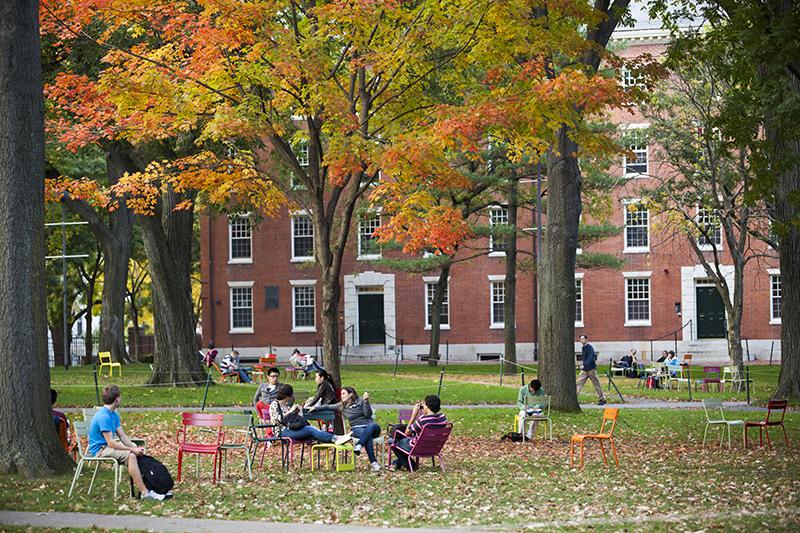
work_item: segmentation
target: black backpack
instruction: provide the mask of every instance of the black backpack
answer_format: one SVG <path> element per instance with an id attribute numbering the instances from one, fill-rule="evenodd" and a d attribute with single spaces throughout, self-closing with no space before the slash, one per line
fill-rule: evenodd
<path id="1" fill-rule="evenodd" d="M 523 438 L 522 434 L 517 432 L 509 432 L 502 436 L 500 440 L 503 441 L 518 442 L 522 442 Z"/>
<path id="2" fill-rule="evenodd" d="M 142 455 L 138 457 L 138 465 L 145 485 L 148 489 L 160 494 L 165 495 L 173 489 L 174 485 L 173 479 L 167 468 L 163 464 L 153 457 L 146 455 Z"/>

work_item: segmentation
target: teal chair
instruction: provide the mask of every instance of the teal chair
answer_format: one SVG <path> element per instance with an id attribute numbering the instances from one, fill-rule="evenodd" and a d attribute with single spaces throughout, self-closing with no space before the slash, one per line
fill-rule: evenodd
<path id="1" fill-rule="evenodd" d="M 705 445 L 706 439 L 709 428 L 713 426 L 720 426 L 722 430 L 720 438 L 720 446 L 722 446 L 726 430 L 727 430 L 729 449 L 731 446 L 731 427 L 741 427 L 744 435 L 745 423 L 743 420 L 727 420 L 724 415 L 723 406 L 721 400 L 716 398 L 702 400 L 706 419 L 706 424 L 703 441 L 703 448 Z"/>
<path id="2" fill-rule="evenodd" d="M 227 452 L 231 450 L 243 450 L 245 457 L 245 464 L 249 477 L 252 481 L 252 468 L 250 456 L 250 445 L 249 441 L 250 429 L 252 422 L 252 416 L 249 414 L 225 414 L 223 417 L 223 430 L 226 434 L 230 431 L 238 434 L 230 442 L 226 439 L 220 447 L 223 457 L 223 462 L 226 472 L 227 468 Z"/>
<path id="3" fill-rule="evenodd" d="M 522 435 L 523 441 L 525 440 L 527 423 L 537 423 L 541 422 L 545 424 L 544 429 L 544 436 L 547 437 L 549 432 L 549 440 L 552 440 L 552 421 L 550 417 L 550 410 L 551 396 L 547 395 L 541 396 L 526 397 L 525 402 L 526 412 L 531 408 L 535 406 L 541 407 L 541 414 L 524 415 L 521 424 L 523 430 Z M 535 439 L 535 432 L 533 436 Z"/>

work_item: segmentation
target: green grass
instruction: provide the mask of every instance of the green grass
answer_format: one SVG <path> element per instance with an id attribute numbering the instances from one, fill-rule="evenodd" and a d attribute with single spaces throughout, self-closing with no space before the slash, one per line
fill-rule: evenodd
<path id="1" fill-rule="evenodd" d="M 500 442 L 498 437 L 510 429 L 513 411 L 472 408 L 450 410 L 447 415 L 455 424 L 453 437 L 445 450 L 447 469 L 443 474 L 426 464 L 417 474 L 368 471 L 362 458 L 355 473 L 312 472 L 297 465 L 288 473 L 281 472 L 272 451 L 263 469 L 256 469 L 253 482 L 244 477 L 240 456 L 231 455 L 227 476 L 218 486 L 211 485 L 208 460 L 201 462 L 201 480 L 194 477 L 194 458 L 185 462 L 184 480 L 176 486 L 174 500 L 163 504 L 110 497 L 111 479 L 108 469 L 102 469 L 92 497 L 82 492 L 66 498 L 71 476 L 31 481 L 14 476 L 0 477 L 0 509 L 85 512 L 301 522 L 346 523 L 380 526 L 449 526 L 518 529 L 537 522 L 545 530 L 585 530 L 589 525 L 599 530 L 698 530 L 711 527 L 745 531 L 766 522 L 771 530 L 796 531 L 799 525 L 800 466 L 795 453 L 800 432 L 800 412 L 786 415 L 791 450 L 779 440 L 772 451 L 758 449 L 742 450 L 741 433 L 737 433 L 732 451 L 713 444 L 702 450 L 700 446 L 704 424 L 702 412 L 682 410 L 622 410 L 616 435 L 621 465 L 604 467 L 597 446 L 588 447 L 586 471 L 568 468 L 568 440 L 571 433 L 597 430 L 600 419 L 599 411 L 555 415 L 554 440 L 523 444 Z M 174 435 L 179 423 L 177 413 L 123 413 L 123 423 L 131 435 L 147 437 L 149 452 L 162 460 L 174 474 L 177 470 Z M 396 411 L 384 410 L 377 413 L 381 424 L 396 418 Z M 757 419 L 761 413 L 731 412 L 729 418 Z M 85 492 L 89 477 L 84 473 L 78 487 Z"/>
<path id="2" fill-rule="evenodd" d="M 369 391 L 374 403 L 399 404 L 410 404 L 429 394 L 437 392 L 442 368 L 416 364 L 400 365 L 395 378 L 392 365 L 350 365 L 343 368 L 342 377 L 344 385 L 354 386 L 359 392 Z M 515 403 L 516 389 L 521 385 L 521 374 L 503 376 L 503 386 L 500 385 L 500 368 L 498 364 L 454 364 L 446 366 L 442 384 L 442 401 L 450 405 L 499 404 Z M 149 365 L 135 364 L 124 366 L 124 377 L 98 377 L 98 387 L 115 382 L 123 387 L 125 406 L 161 406 L 199 407 L 203 402 L 204 387 L 149 387 L 145 385 L 150 373 Z M 51 385 L 59 391 L 59 405 L 79 407 L 97 404 L 92 367 L 76 367 L 66 371 L 61 368 L 51 369 Z M 256 384 L 226 384 L 209 386 L 207 406 L 250 405 Z M 626 399 L 636 398 L 665 400 L 670 401 L 689 400 L 689 393 L 684 385 L 681 390 L 657 390 L 637 389 L 638 380 L 620 377 L 613 379 Z M 754 384 L 750 399 L 756 403 L 764 403 L 776 385 L 779 366 L 753 366 L 750 373 Z M 697 400 L 709 397 L 719 397 L 725 400 L 746 400 L 746 392 L 724 392 L 692 390 L 692 399 Z M 289 381 L 300 393 L 310 393 L 316 388 L 313 379 L 302 381 Z M 596 401 L 596 392 L 588 382 L 580 398 L 582 402 Z M 524 380 L 528 381 L 536 375 L 528 370 Z M 604 388 L 608 381 L 602 377 Z"/>

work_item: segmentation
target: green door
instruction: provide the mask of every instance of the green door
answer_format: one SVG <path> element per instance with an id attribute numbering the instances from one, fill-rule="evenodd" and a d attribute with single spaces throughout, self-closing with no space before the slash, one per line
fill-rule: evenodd
<path id="1" fill-rule="evenodd" d="M 384 329 L 384 300 L 383 293 L 373 293 L 358 294 L 359 344 L 382 344 L 385 342 Z"/>
<path id="2" fill-rule="evenodd" d="M 697 286 L 696 291 L 697 313 L 697 330 L 699 339 L 708 338 L 725 338 L 726 334 L 725 309 L 722 298 L 715 286 Z"/>

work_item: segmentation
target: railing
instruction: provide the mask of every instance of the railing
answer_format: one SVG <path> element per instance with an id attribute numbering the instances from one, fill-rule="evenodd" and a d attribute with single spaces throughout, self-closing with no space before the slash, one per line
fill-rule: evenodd
<path id="1" fill-rule="evenodd" d="M 649 340 L 650 346 L 650 357 L 651 363 L 654 359 L 653 357 L 654 351 L 653 345 L 654 341 L 661 340 L 670 336 L 673 336 L 674 344 L 674 351 L 677 355 L 678 351 L 677 344 L 677 333 L 683 331 L 686 327 L 688 325 L 690 329 L 690 338 L 694 337 L 693 336 L 693 328 L 692 330 L 693 321 L 694 320 L 690 319 L 679 328 L 671 332 L 669 332 L 663 335 Z"/>
<path id="2" fill-rule="evenodd" d="M 395 351 L 397 355 L 396 347 L 399 342 L 401 349 L 401 353 L 402 355 L 403 342 L 402 338 L 398 339 L 398 338 L 392 335 L 387 333 L 386 329 L 386 325 L 384 323 L 383 327 L 384 339 L 384 359 L 387 354 L 387 337 L 391 338 L 394 341 Z"/>
<path id="3" fill-rule="evenodd" d="M 354 339 L 355 331 L 355 324 L 351 324 L 351 325 L 347 327 L 343 330 L 341 334 L 340 345 L 343 346 L 355 346 L 355 337 Z M 346 344 L 346 340 L 348 329 L 350 332 L 351 340 L 350 344 Z"/>

